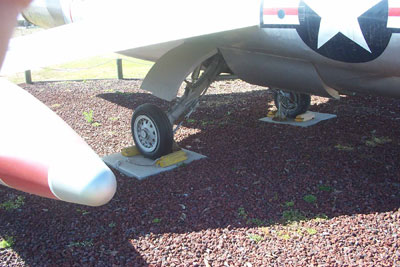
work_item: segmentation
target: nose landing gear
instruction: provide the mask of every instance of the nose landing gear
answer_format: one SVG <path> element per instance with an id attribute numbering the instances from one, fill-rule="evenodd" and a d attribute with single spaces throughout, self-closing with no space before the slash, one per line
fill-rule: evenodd
<path id="1" fill-rule="evenodd" d="M 214 82 L 216 78 L 221 72 L 225 66 L 225 62 L 220 54 L 206 61 L 193 72 L 191 76 L 191 81 L 186 84 L 184 95 L 170 109 L 167 114 L 158 107 L 151 104 L 144 104 L 138 107 L 135 111 L 132 118 L 131 125 L 132 135 L 136 146 L 144 157 L 152 159 L 156 159 L 172 152 L 173 140 L 173 135 L 177 128 L 173 132 L 172 125 L 178 121 L 188 117 L 194 111 L 198 104 L 199 100 L 206 92 L 210 85 Z"/>

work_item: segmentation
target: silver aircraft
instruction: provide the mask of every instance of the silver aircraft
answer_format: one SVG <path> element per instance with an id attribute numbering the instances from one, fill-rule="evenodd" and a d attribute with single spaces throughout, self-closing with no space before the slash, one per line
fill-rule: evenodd
<path id="1" fill-rule="evenodd" d="M 144 156 L 154 159 L 171 152 L 173 142 L 173 127 L 194 111 L 200 98 L 214 81 L 232 75 L 252 84 L 273 88 L 275 93 L 275 103 L 290 118 L 307 111 L 310 104 L 310 95 L 339 99 L 341 95 L 360 93 L 396 97 L 400 96 L 400 0 L 264 0 L 236 1 L 232 0 L 204 1 L 148 1 L 64 0 L 37 0 L 22 14 L 29 22 L 50 29 L 31 37 L 27 36 L 12 41 L 5 65 L 5 72 L 19 71 L 67 61 L 77 58 L 112 51 L 136 58 L 154 61 L 154 65 L 143 81 L 141 88 L 150 91 L 156 96 L 169 101 L 176 99 L 178 90 L 182 83 L 186 84 L 184 93 L 166 113 L 156 106 L 145 104 L 135 109 L 131 123 L 133 140 Z"/>

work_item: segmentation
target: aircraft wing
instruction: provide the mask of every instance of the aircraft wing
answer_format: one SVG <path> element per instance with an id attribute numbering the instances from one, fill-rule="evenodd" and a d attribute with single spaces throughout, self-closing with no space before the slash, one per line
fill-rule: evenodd
<path id="1" fill-rule="evenodd" d="M 86 20 L 58 27 L 30 35 L 16 38 L 11 40 L 1 74 L 8 74 L 67 62 L 82 58 L 111 52 L 115 52 L 195 37 L 258 25 L 260 20 L 260 4 L 258 0 L 245 1 L 217 0 L 189 1 L 185 0 L 165 1 L 160 0 L 152 1 L 136 1 L 119 0 L 115 1 L 96 1 L 96 12 L 88 13 Z"/>

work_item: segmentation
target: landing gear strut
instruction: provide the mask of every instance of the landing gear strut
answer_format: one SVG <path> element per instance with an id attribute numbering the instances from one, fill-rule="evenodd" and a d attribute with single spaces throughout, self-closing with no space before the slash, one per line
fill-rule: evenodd
<path id="1" fill-rule="evenodd" d="M 310 95 L 292 92 L 288 92 L 280 90 L 274 90 L 274 101 L 279 113 L 280 111 L 283 115 L 289 118 L 295 118 L 299 115 L 307 112 L 311 102 L 311 97 Z"/>
<path id="2" fill-rule="evenodd" d="M 200 99 L 206 92 L 209 87 L 224 68 L 225 63 L 221 55 L 217 55 L 204 62 L 197 68 L 193 72 L 189 81 L 185 81 L 186 85 L 184 94 L 165 114 L 161 109 L 154 105 L 148 104 L 144 104 L 138 107 L 133 114 L 131 125 L 133 138 L 136 146 L 144 157 L 152 159 L 156 159 L 171 152 L 173 144 L 173 135 L 180 126 L 185 118 L 188 118 L 195 110 L 198 105 Z M 172 125 L 179 121 L 181 121 L 175 129 L 172 129 Z"/>

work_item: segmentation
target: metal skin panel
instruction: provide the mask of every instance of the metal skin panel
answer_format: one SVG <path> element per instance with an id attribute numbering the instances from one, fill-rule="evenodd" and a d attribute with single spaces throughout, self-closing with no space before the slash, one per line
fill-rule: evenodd
<path id="1" fill-rule="evenodd" d="M 385 51 L 375 60 L 362 63 L 348 63 L 330 59 L 315 52 L 306 45 L 294 29 L 282 29 L 278 28 L 264 29 L 257 27 L 251 27 L 231 32 L 227 32 L 202 38 L 203 42 L 213 43 L 223 54 L 228 65 L 239 77 L 245 81 L 263 86 L 275 87 L 323 96 L 338 98 L 337 91 L 348 90 L 356 92 L 362 92 L 395 97 L 399 97 L 400 91 L 396 85 L 397 78 L 400 74 L 400 57 L 393 57 L 400 49 L 400 34 L 394 32 Z M 170 66 L 180 66 L 179 58 L 171 59 L 175 63 L 169 66 L 165 63 L 165 69 L 159 68 L 159 73 L 173 71 Z M 163 88 L 165 94 L 171 95 L 176 92 L 175 88 L 169 91 L 167 86 L 162 87 L 161 79 L 156 87 Z M 193 46 L 191 51 L 195 53 L 197 48 Z M 287 79 L 281 79 L 283 74 Z M 136 57 L 140 57 L 140 53 L 137 53 Z M 354 81 L 358 76 L 358 83 Z M 173 80 L 173 75 L 168 78 Z M 383 86 L 378 86 L 381 81 Z M 191 50 L 187 46 L 187 51 Z"/>
<path id="2" fill-rule="evenodd" d="M 239 42 L 233 38 L 231 47 L 244 50 L 250 52 L 254 52 L 277 56 L 302 60 L 321 65 L 329 65 L 335 68 L 342 69 L 357 70 L 361 72 L 372 72 L 378 74 L 400 76 L 400 58 L 392 56 L 400 52 L 400 34 L 393 34 L 388 46 L 381 56 L 372 61 L 364 63 L 346 63 L 330 59 L 319 54 L 309 48 L 301 39 L 295 30 L 291 29 L 279 29 L 275 28 L 267 29 L 262 29 L 256 27 L 238 31 L 237 34 L 241 36 L 242 41 Z"/>
<path id="3" fill-rule="evenodd" d="M 118 53 L 123 55 L 141 59 L 144 60 L 155 62 L 169 51 L 179 46 L 185 42 L 182 40 L 177 40 L 179 41 L 174 41 L 160 44 L 143 47 L 138 48 L 119 52 Z"/>
<path id="4" fill-rule="evenodd" d="M 187 42 L 171 50 L 158 60 L 149 72 L 143 82 L 141 86 L 142 89 L 150 91 L 157 97 L 170 101 L 175 98 L 182 83 L 191 72 L 204 61 L 217 53 L 217 50 L 214 44 L 205 42 Z"/>
<path id="5" fill-rule="evenodd" d="M 275 56 L 308 62 L 313 65 L 321 80 L 326 84 L 337 90 L 342 90 L 375 94 L 395 97 L 399 97 L 398 83 L 400 75 L 400 58 L 396 56 L 400 48 L 400 39 L 398 19 L 391 10 L 396 7 L 396 1 L 354 1 L 347 4 L 343 1 L 320 1 L 308 0 L 293 4 L 299 18 L 298 22 L 291 16 L 288 24 L 284 15 L 280 23 L 277 18 L 269 19 L 273 9 L 280 5 L 276 13 L 285 11 L 287 6 L 272 0 L 265 0 L 263 4 L 264 18 L 271 24 L 263 25 L 263 17 L 260 29 L 252 29 L 252 31 L 242 32 L 245 41 L 233 46 L 243 50 L 243 53 L 259 53 L 269 55 L 263 57 Z M 240 68 L 242 62 L 232 57 L 226 58 L 231 68 L 238 71 L 238 75 L 245 80 L 255 82 L 264 86 L 274 81 L 264 77 L 252 77 L 250 72 Z M 288 65 L 288 71 L 281 71 L 290 79 L 298 76 L 292 74 L 296 71 Z M 266 67 L 262 62 L 252 61 L 253 69 L 261 70 Z M 312 75 L 307 75 L 301 83 L 307 83 L 307 79 L 312 79 Z M 335 9 L 341 8 L 347 12 L 335 13 Z M 331 8 L 336 17 L 325 10 Z M 348 24 L 341 25 L 342 21 L 347 19 Z M 288 84 L 284 81 L 281 81 L 282 85 Z M 295 14 L 292 9 L 290 15 Z M 268 12 L 264 12 L 267 7 Z"/>
<path id="6" fill-rule="evenodd" d="M 317 14 L 306 5 L 306 7 L 298 6 L 299 12 L 304 9 L 301 21 L 300 25 L 296 25 L 288 26 L 283 24 L 265 25 L 261 22 L 261 29 L 264 33 L 264 35 L 257 32 L 253 33 L 248 42 L 243 46 L 254 49 L 262 49 L 265 53 L 300 58 L 320 64 L 328 64 L 343 68 L 355 68 L 361 71 L 386 72 L 388 71 L 395 74 L 400 75 L 398 68 L 400 61 L 399 57 L 389 57 L 385 56 L 391 49 L 390 56 L 394 52 L 400 49 L 398 41 L 392 42 L 398 38 L 399 30 L 387 27 L 388 13 L 388 1 L 383 0 L 377 5 L 372 7 L 362 15 L 357 17 L 357 12 L 353 17 L 358 18 L 358 22 L 356 26 L 360 27 L 363 35 L 358 37 L 365 39 L 368 43 L 368 47 L 364 48 L 355 42 L 363 42 L 346 36 L 341 32 L 347 29 L 340 29 L 341 31 L 332 26 L 328 29 L 322 29 L 324 18 L 322 11 Z M 335 2 L 338 2 L 337 6 L 341 7 L 345 10 L 350 9 L 359 5 L 365 1 L 353 1 L 347 5 L 340 1 L 326 0 L 324 1 L 318 1 L 325 4 L 327 9 L 331 6 L 336 7 Z M 341 19 L 340 13 L 333 13 L 337 16 L 329 19 L 330 23 L 340 23 Z M 330 31 L 337 34 L 331 34 L 330 39 L 323 37 Z M 318 48 L 321 39 L 327 42 Z M 264 4 L 266 7 L 271 0 L 265 0 Z M 315 2 L 310 0 L 305 2 Z M 354 30 L 349 26 L 350 30 Z"/>
<path id="7" fill-rule="evenodd" d="M 320 65 L 316 68 L 318 68 L 320 75 L 326 79 L 335 88 L 342 88 L 347 91 L 362 94 L 367 94 L 400 98 L 400 92 L 399 88 L 400 82 L 400 77 L 396 76 L 387 76 L 377 75 L 373 73 L 360 72 L 334 68 L 328 65 Z"/>
<path id="8" fill-rule="evenodd" d="M 358 43 L 362 44 L 362 39 L 346 36 L 339 31 L 331 39 L 325 38 L 326 43 L 318 47 L 317 39 L 325 37 L 318 34 L 317 26 L 321 27 L 324 16 L 320 17 L 315 14 L 309 15 L 314 21 L 305 17 L 298 22 L 291 17 L 287 20 L 283 19 L 281 24 L 276 24 L 276 18 L 266 18 L 275 25 L 264 25 L 260 28 L 253 28 L 236 31 L 236 34 L 241 36 L 241 42 L 231 38 L 231 45 L 220 48 L 229 66 L 239 77 L 248 82 L 266 86 L 275 86 L 285 89 L 311 93 L 324 96 L 324 92 L 317 86 L 322 82 L 326 85 L 339 91 L 343 90 L 395 97 L 399 97 L 400 57 L 395 56 L 400 49 L 400 35 L 399 31 L 400 23 L 396 23 L 396 18 L 390 20 L 390 9 L 394 5 L 393 1 L 381 1 L 373 7 L 374 1 L 369 1 L 372 3 L 367 11 L 359 17 L 356 23 L 363 31 L 359 38 L 364 37 L 368 42 L 367 46 L 362 47 Z M 279 1 L 264 0 L 264 5 L 275 7 L 283 4 Z M 304 32 L 314 32 L 307 37 L 313 39 L 315 47 L 304 37 Z M 318 85 L 314 88 L 304 88 L 314 83 Z M 278 73 L 280 78 L 284 74 L 287 79 L 276 79 Z M 328 7 L 333 1 L 323 1 Z M 284 5 L 280 10 L 285 10 L 289 7 Z M 296 25 L 286 25 L 295 21 Z M 265 13 L 270 16 L 272 10 Z M 347 29 L 338 29 L 344 32 Z M 342 6 L 344 2 L 338 1 Z M 336 20 L 340 20 L 339 14 Z M 359 0 L 354 3 L 360 4 Z M 310 3 L 315 1 L 305 1 Z M 308 68 L 311 64 L 313 68 Z M 343 5 L 347 8 L 351 7 Z"/>
<path id="9" fill-rule="evenodd" d="M 313 64 L 309 62 L 294 59 L 268 55 L 266 54 L 250 52 L 236 49 L 222 49 L 221 51 L 229 66 L 240 78 L 253 84 L 257 84 L 263 86 L 268 85 L 269 87 L 283 89 L 291 91 L 295 91 L 327 97 L 339 97 L 336 91 L 329 87 L 322 81 Z"/>
<path id="10" fill-rule="evenodd" d="M 23 15 L 26 20 L 30 22 L 43 28 L 50 28 L 58 26 L 63 25 L 67 23 L 62 6 L 60 0 L 36 0 L 31 3 L 29 7 L 23 11 Z M 64 5 L 69 4 L 66 2 L 70 2 L 70 0 L 64 0 Z"/>
<path id="11" fill-rule="evenodd" d="M 34 24 L 43 28 L 51 28 L 67 24 L 84 20 L 88 20 L 94 17 L 96 20 L 95 15 L 99 12 L 96 8 L 101 3 L 97 0 L 34 0 L 22 13 L 22 14 L 26 20 Z"/>

